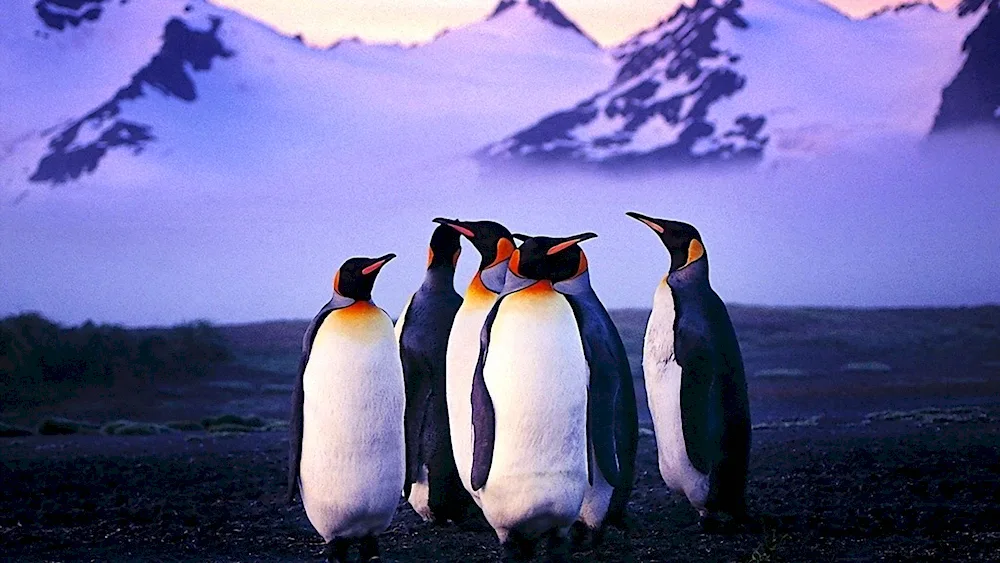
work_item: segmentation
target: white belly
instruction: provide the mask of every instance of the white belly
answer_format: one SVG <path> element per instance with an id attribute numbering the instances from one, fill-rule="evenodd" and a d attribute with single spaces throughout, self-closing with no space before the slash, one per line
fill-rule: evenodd
<path id="1" fill-rule="evenodd" d="M 471 395 L 473 375 L 477 365 L 480 347 L 480 335 L 485 319 L 493 303 L 484 300 L 471 304 L 464 304 L 457 313 L 449 338 L 446 357 L 446 396 L 453 453 L 456 465 L 462 484 L 479 505 L 479 493 L 472 490 L 471 483 L 473 432 L 471 416 Z"/>
<path id="2" fill-rule="evenodd" d="M 405 456 L 403 421 L 405 394 L 400 359 L 390 320 L 383 312 L 372 307 L 369 311 L 342 313 L 348 309 L 332 312 L 318 331 L 304 375 L 303 439 L 300 474 L 303 503 L 310 522 L 327 541 L 335 537 L 358 537 L 382 532 L 389 526 L 404 482 Z"/>
<path id="3" fill-rule="evenodd" d="M 483 374 L 495 409 L 495 438 L 491 470 L 485 485 L 480 492 L 484 514 L 502 542 L 513 528 L 530 535 L 571 525 L 580 514 L 582 503 L 588 488 L 586 430 L 588 369 L 574 316 L 565 298 L 550 290 L 536 290 L 533 286 L 504 299 L 491 331 L 490 347 Z"/>
<path id="4" fill-rule="evenodd" d="M 674 358 L 674 340 L 673 325 L 675 317 L 673 298 L 669 287 L 665 282 L 661 282 L 654 297 L 654 304 L 644 340 L 643 365 L 646 391 L 657 444 L 659 470 L 666 485 L 671 489 L 683 492 L 694 506 L 701 511 L 707 498 L 709 486 L 708 476 L 695 469 L 688 457 L 684 440 L 680 399 L 681 369 Z"/>

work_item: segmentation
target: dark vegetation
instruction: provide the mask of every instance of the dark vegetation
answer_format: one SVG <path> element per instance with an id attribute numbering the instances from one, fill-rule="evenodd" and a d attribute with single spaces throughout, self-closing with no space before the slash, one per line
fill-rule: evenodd
<path id="1" fill-rule="evenodd" d="M 195 378 L 208 374 L 212 367 L 229 359 L 231 355 L 219 330 L 204 321 L 160 329 L 129 330 L 117 325 L 97 325 L 89 321 L 77 327 L 63 327 L 35 313 L 27 313 L 0 320 L 0 406 L 27 405 L 48 403 L 74 396 L 87 389 L 108 388 L 139 393 L 154 389 L 157 383 Z"/>

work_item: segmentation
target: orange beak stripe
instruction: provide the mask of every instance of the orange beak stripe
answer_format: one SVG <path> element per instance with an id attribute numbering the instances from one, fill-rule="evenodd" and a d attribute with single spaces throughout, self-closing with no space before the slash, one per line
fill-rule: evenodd
<path id="1" fill-rule="evenodd" d="M 562 251 L 572 246 L 577 244 L 584 239 L 580 238 L 576 238 L 556 245 L 549 249 L 546 254 L 550 256 Z"/>
<path id="2" fill-rule="evenodd" d="M 447 225 L 454 229 L 461 234 L 471 239 L 475 237 L 475 235 L 470 229 L 451 223 L 447 223 Z"/>
<path id="3" fill-rule="evenodd" d="M 386 260 L 379 260 L 379 261 L 363 269 L 362 272 L 363 275 L 368 275 L 380 269 L 386 262 Z"/>
<path id="4" fill-rule="evenodd" d="M 659 233 L 664 233 L 664 228 L 661 226 L 651 221 L 644 219 L 639 218 L 639 220 L 648 226 L 655 231 Z"/>

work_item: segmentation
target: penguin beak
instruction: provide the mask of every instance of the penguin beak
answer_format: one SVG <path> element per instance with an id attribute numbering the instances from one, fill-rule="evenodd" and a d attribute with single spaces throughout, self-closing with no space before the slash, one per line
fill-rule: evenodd
<path id="1" fill-rule="evenodd" d="M 451 227 L 461 234 L 470 239 L 475 238 L 475 233 L 466 226 L 460 221 L 441 218 L 433 218 L 433 222 Z"/>
<path id="2" fill-rule="evenodd" d="M 392 252 L 386 255 L 372 260 L 371 264 L 367 266 L 362 270 L 362 274 L 366 276 L 376 274 L 387 263 L 396 257 Z"/>
<path id="3" fill-rule="evenodd" d="M 589 232 L 571 237 L 568 237 L 561 242 L 551 247 L 546 253 L 548 255 L 552 255 L 562 251 L 583 241 L 598 237 L 595 233 Z"/>
<path id="4" fill-rule="evenodd" d="M 664 227 L 660 225 L 657 219 L 640 214 L 639 213 L 630 211 L 625 214 L 645 224 L 650 228 L 659 234 L 663 234 L 665 231 Z"/>

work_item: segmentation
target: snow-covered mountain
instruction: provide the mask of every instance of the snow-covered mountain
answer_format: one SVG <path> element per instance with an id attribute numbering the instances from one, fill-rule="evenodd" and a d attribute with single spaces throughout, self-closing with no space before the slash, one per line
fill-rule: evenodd
<path id="1" fill-rule="evenodd" d="M 820 2 L 797 0 L 696 0 L 691 6 L 682 6 L 668 19 L 612 50 L 620 68 L 608 87 L 481 150 L 485 160 L 569 161 L 633 166 L 640 164 L 662 167 L 695 162 L 734 161 L 821 154 L 882 138 L 924 138 L 933 127 L 945 87 L 955 78 L 962 90 L 978 79 L 956 77 L 966 58 L 961 46 L 986 12 L 970 7 L 957 16 L 923 4 L 905 5 L 856 22 Z M 985 68 L 1000 68 L 996 53 L 984 53 L 975 76 L 983 77 Z M 946 91 L 944 116 L 951 115 Z"/>
<path id="2" fill-rule="evenodd" d="M 624 65 L 632 61 L 631 88 L 644 81 L 643 55 L 702 94 L 683 98 L 681 113 L 706 104 L 704 123 L 714 123 L 723 112 L 767 119 L 758 133 L 730 141 L 746 148 L 755 137 L 770 151 L 799 114 L 773 106 L 806 100 L 863 131 L 881 113 L 890 126 L 914 118 L 914 132 L 927 127 L 937 109 L 909 116 L 910 102 L 869 106 L 869 90 L 909 95 L 954 82 L 956 101 L 979 99 L 974 79 L 990 68 L 978 40 L 970 40 L 967 60 L 951 18 L 922 8 L 880 15 L 880 32 L 854 38 L 869 22 L 850 22 L 818 4 L 755 0 L 732 12 L 715 10 L 716 40 L 692 44 L 682 57 L 657 55 L 662 31 L 651 30 L 612 52 L 600 49 L 543 1 L 506 3 L 491 17 L 412 48 L 347 41 L 327 50 L 313 49 L 251 19 L 198 0 L 17 0 L 0 9 L 0 205 L 0 315 L 34 309 L 63 322 L 103 321 L 159 325 L 204 317 L 231 322 L 275 318 L 308 318 L 328 298 L 333 270 L 348 256 L 399 254 L 374 291 L 379 305 L 396 314 L 423 277 L 431 217 L 494 218 L 519 231 L 551 234 L 593 231 L 601 235 L 588 249 L 595 288 L 608 306 L 648 306 L 649 290 L 662 276 L 662 263 L 628 252 L 644 234 L 622 214 L 632 208 L 691 221 L 710 239 L 715 287 L 730 300 L 773 304 L 866 305 L 967 304 L 998 300 L 997 215 L 995 144 L 979 141 L 919 151 L 912 143 L 887 143 L 755 170 L 688 170 L 623 176 L 577 171 L 510 176 L 486 174 L 468 156 L 479 148 L 608 88 Z M 892 32 L 915 13 L 931 25 L 916 35 L 940 45 L 974 80 L 959 80 L 937 67 L 947 55 L 914 50 L 903 62 Z M 810 36 L 816 18 L 837 22 L 829 39 L 846 57 L 832 68 Z M 621 101 L 620 110 L 633 117 L 674 85 Z M 882 42 L 889 63 L 855 69 L 861 53 L 884 55 L 863 41 Z M 476 260 L 462 257 L 456 283 L 462 286 L 475 270 Z M 762 100 L 761 109 L 735 111 L 746 100 Z M 702 57 L 712 45 L 727 45 L 725 54 Z M 844 241 L 844 232 L 865 243 L 864 252 Z M 874 71 L 903 68 L 888 81 Z M 730 97 L 714 92 L 744 81 Z M 787 27 L 797 9 L 801 30 Z M 758 43 L 730 43 L 743 36 L 759 38 Z M 831 71 L 845 75 L 843 84 L 828 77 Z M 852 103 L 862 119 L 844 113 Z M 848 98 L 824 100 L 823 91 Z"/>
<path id="3" fill-rule="evenodd" d="M 153 1 L 157 9 L 141 15 L 134 2 L 46 0 L 33 8 L 21 2 L 11 15 L 0 15 L 0 24 L 21 34 L 3 41 L 0 67 L 30 76 L 28 83 L 0 93 L 3 104 L 23 108 L 15 122 L 3 124 L 6 157 L 33 182 L 59 184 L 95 172 L 111 153 L 137 155 L 153 169 L 159 165 L 156 154 L 186 152 L 242 161 L 248 152 L 267 156 L 286 154 L 285 147 L 311 143 L 307 150 L 325 156 L 372 149 L 392 155 L 389 159 L 464 155 L 515 126 L 527 126 L 538 116 L 572 102 L 612 78 L 613 60 L 550 2 L 536 0 L 502 1 L 489 19 L 443 33 L 432 42 L 413 48 L 345 41 L 328 50 L 315 50 L 241 15 L 203 2 Z M 95 58 L 92 62 L 69 51 L 77 45 Z M 52 90 L 66 99 L 54 100 L 38 94 Z M 35 57 L 30 65 L 19 62 L 22 53 Z M 126 54 L 112 46 L 119 40 Z"/>
<path id="4" fill-rule="evenodd" d="M 967 18 L 980 11 L 986 11 L 979 24 L 968 36 L 961 47 L 967 56 L 961 69 L 949 85 L 944 89 L 941 106 L 934 123 L 933 132 L 943 132 L 969 126 L 987 125 L 1000 130 L 1000 0 L 963 0 L 959 7 L 959 14 Z M 988 6 L 987 10 L 982 10 L 984 5 Z"/>

